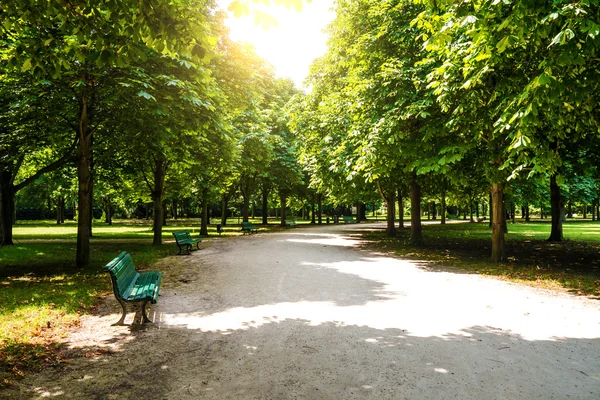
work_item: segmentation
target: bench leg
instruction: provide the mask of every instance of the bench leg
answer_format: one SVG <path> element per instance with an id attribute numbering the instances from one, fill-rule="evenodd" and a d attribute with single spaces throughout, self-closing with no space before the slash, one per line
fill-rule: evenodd
<path id="1" fill-rule="evenodd" d="M 188 256 L 189 255 L 191 254 L 192 245 L 191 244 L 187 244 L 186 248 Z"/>
<path id="2" fill-rule="evenodd" d="M 142 306 L 142 311 L 143 323 L 152 323 L 152 321 L 148 318 L 146 310 L 146 307 L 149 301 L 145 301 Z"/>
<path id="3" fill-rule="evenodd" d="M 197 250 L 200 250 L 199 247 L 200 242 L 197 242 L 196 245 Z"/>
<path id="4" fill-rule="evenodd" d="M 118 300 L 122 307 L 122 315 L 120 319 L 120 320 L 113 324 L 111 325 L 113 326 L 117 326 L 124 325 L 124 321 L 126 316 L 126 306 L 125 302 L 119 299 Z"/>
<path id="5" fill-rule="evenodd" d="M 178 243 L 179 250 L 178 255 L 181 255 L 182 253 L 182 245 L 181 247 Z"/>

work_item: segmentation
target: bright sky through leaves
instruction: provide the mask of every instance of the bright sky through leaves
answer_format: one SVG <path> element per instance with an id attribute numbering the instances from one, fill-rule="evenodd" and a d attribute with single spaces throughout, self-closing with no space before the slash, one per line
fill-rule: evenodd
<path id="1" fill-rule="evenodd" d="M 302 11 L 300 12 L 280 6 L 263 7 L 259 8 L 277 19 L 279 26 L 273 26 L 265 30 L 259 25 L 255 25 L 253 15 L 236 18 L 229 11 L 226 23 L 231 30 L 230 36 L 233 40 L 249 42 L 255 46 L 258 54 L 270 63 L 275 66 L 277 75 L 281 77 L 289 77 L 296 83 L 298 87 L 302 87 L 302 83 L 309 73 L 309 67 L 314 59 L 324 54 L 326 50 L 327 35 L 322 31 L 334 17 L 334 13 L 330 10 L 333 6 L 333 0 L 312 0 L 311 4 L 304 2 Z M 218 4 L 223 10 L 227 9 L 232 0 L 219 0 Z"/>

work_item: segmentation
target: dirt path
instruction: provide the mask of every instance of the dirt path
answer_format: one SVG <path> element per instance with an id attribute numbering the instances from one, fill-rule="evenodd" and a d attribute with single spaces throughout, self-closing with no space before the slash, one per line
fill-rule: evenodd
<path id="1" fill-rule="evenodd" d="M 472 275 L 425 271 L 414 263 L 357 250 L 356 230 L 371 229 L 373 225 L 302 228 L 280 233 L 261 234 L 214 242 L 190 257 L 173 257 L 164 261 L 165 285 L 158 305 L 152 309 L 156 324 L 140 328 L 108 326 L 118 319 L 118 305 L 110 298 L 97 316 L 86 318 L 81 328 L 70 339 L 70 347 L 86 353 L 87 357 L 74 357 L 66 367 L 51 369 L 25 379 L 18 388 L 5 392 L 11 398 L 143 399 L 595 399 L 600 398 L 600 302 L 539 290 Z M 168 277 L 176 270 L 180 271 L 177 280 Z"/>

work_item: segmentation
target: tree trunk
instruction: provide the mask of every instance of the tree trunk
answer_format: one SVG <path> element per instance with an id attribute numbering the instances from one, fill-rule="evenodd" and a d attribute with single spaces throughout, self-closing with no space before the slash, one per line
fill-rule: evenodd
<path id="1" fill-rule="evenodd" d="M 105 204 L 105 212 L 106 216 L 105 217 L 105 221 L 108 225 L 112 225 L 112 221 L 111 204 L 111 195 L 109 194 L 106 195 Z"/>
<path id="2" fill-rule="evenodd" d="M 208 236 L 208 225 L 209 221 L 208 214 L 208 201 L 206 197 L 206 193 L 204 193 L 203 196 L 202 203 L 201 224 L 200 235 L 204 236 Z"/>
<path id="3" fill-rule="evenodd" d="M 247 195 L 243 194 L 243 201 L 242 212 L 243 222 L 248 222 L 249 220 L 249 195 Z"/>
<path id="4" fill-rule="evenodd" d="M 262 189 L 262 224 L 264 225 L 268 225 L 268 194 L 269 194 L 267 185 L 263 182 Z"/>
<path id="5" fill-rule="evenodd" d="M 548 241 L 563 241 L 564 237 L 563 236 L 562 217 L 561 219 L 562 204 L 561 193 L 560 188 L 556 181 L 556 175 L 552 175 L 550 178 L 551 210 L 551 233 Z"/>
<path id="6" fill-rule="evenodd" d="M 286 194 L 282 192 L 280 192 L 280 204 L 281 210 L 280 214 L 281 218 L 280 223 L 281 226 L 285 227 L 286 212 L 286 208 L 287 198 Z"/>
<path id="7" fill-rule="evenodd" d="M 65 220 L 65 197 L 63 196 L 61 196 L 61 200 L 60 215 L 61 224 L 64 224 Z"/>
<path id="8" fill-rule="evenodd" d="M 526 222 L 530 222 L 530 218 L 529 211 L 530 213 L 530 208 L 528 204 L 526 204 L 525 209 L 525 220 Z"/>
<path id="9" fill-rule="evenodd" d="M 358 201 L 356 206 L 357 208 L 356 223 L 359 224 L 361 220 L 361 203 L 359 202 Z"/>
<path id="10" fill-rule="evenodd" d="M 315 224 L 316 223 L 315 208 L 315 199 L 314 195 L 312 200 L 311 217 L 311 224 Z"/>
<path id="11" fill-rule="evenodd" d="M 178 215 L 177 202 L 174 198 L 172 201 L 172 216 L 174 220 L 176 220 L 178 219 Z"/>
<path id="12" fill-rule="evenodd" d="M 59 225 L 61 224 L 61 213 L 60 209 L 61 205 L 61 196 L 59 195 L 56 200 L 56 224 Z"/>
<path id="13" fill-rule="evenodd" d="M 489 196 L 489 218 L 490 216 L 489 223 L 489 227 L 491 228 L 493 227 L 494 213 L 493 195 L 493 191 L 491 189 Z"/>
<path id="14" fill-rule="evenodd" d="M 410 186 L 411 208 L 411 235 L 410 240 L 413 245 L 417 245 L 421 244 L 423 240 L 422 236 L 421 217 L 421 188 L 417 181 L 417 177 L 415 172 L 413 172 L 411 178 Z"/>
<path id="15" fill-rule="evenodd" d="M 514 202 L 512 202 L 511 205 L 511 219 L 513 224 L 517 223 L 516 222 L 515 218 L 516 210 L 516 206 Z"/>
<path id="16" fill-rule="evenodd" d="M 163 210 L 162 223 L 162 227 L 167 226 L 167 201 L 165 200 L 163 200 L 162 205 Z"/>
<path id="17" fill-rule="evenodd" d="M 162 227 L 164 216 L 163 200 L 164 192 L 164 185 L 166 173 L 166 161 L 162 159 L 155 160 L 154 177 L 154 190 L 152 191 L 153 207 L 153 245 L 162 245 Z"/>
<path id="18" fill-rule="evenodd" d="M 432 201 L 432 219 L 435 220 L 437 219 L 437 206 L 435 201 Z"/>
<path id="19" fill-rule="evenodd" d="M 504 184 L 492 184 L 491 193 L 492 201 L 490 204 L 492 212 L 489 219 L 493 220 L 492 227 L 492 248 L 491 261 L 497 263 L 504 261 L 505 257 L 504 226 L 503 228 L 504 215 L 503 192 L 504 188 Z"/>
<path id="20" fill-rule="evenodd" d="M 228 202 L 225 194 L 222 194 L 221 199 L 221 224 L 223 227 L 226 226 L 227 220 L 227 210 Z"/>
<path id="21" fill-rule="evenodd" d="M 476 222 L 474 221 L 473 212 L 473 204 L 472 200 L 470 200 L 469 205 L 469 218 L 471 223 Z"/>
<path id="22" fill-rule="evenodd" d="M 596 221 L 596 208 L 595 204 L 596 202 L 595 199 L 592 203 L 592 221 Z"/>
<path id="23" fill-rule="evenodd" d="M 13 222 L 14 206 L 15 204 L 14 199 L 15 195 L 12 183 L 12 174 L 8 171 L 0 171 L 0 245 L 13 245 Z"/>
<path id="24" fill-rule="evenodd" d="M 398 227 L 401 229 L 405 228 L 404 227 L 404 199 L 402 190 L 398 187 L 398 197 L 397 201 L 398 205 L 398 219 L 399 223 Z M 393 203 L 392 204 L 394 207 Z"/>
<path id="25" fill-rule="evenodd" d="M 441 202 L 441 223 L 442 225 L 446 224 L 446 192 L 444 191 L 442 191 Z"/>
<path id="26" fill-rule="evenodd" d="M 78 219 L 77 234 L 76 257 L 76 266 L 79 268 L 86 268 L 89 264 L 91 221 L 91 205 L 90 200 L 92 187 L 90 166 L 92 154 L 92 133 L 89 128 L 87 98 L 83 94 L 79 99 L 79 126 L 77 127 L 79 139 L 77 163 L 78 181 Z"/>
<path id="27" fill-rule="evenodd" d="M 395 220 L 395 197 L 393 192 L 387 196 L 383 196 L 386 202 L 387 210 L 387 216 L 386 220 L 387 224 L 386 230 L 387 236 L 392 237 L 396 237 Z"/>
<path id="28" fill-rule="evenodd" d="M 321 193 L 318 193 L 317 195 L 318 213 L 318 224 L 321 225 L 322 223 L 322 197 Z"/>

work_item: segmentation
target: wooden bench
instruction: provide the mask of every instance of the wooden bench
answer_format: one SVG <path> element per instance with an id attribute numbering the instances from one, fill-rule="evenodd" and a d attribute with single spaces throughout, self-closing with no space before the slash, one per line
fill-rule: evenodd
<path id="1" fill-rule="evenodd" d="M 196 244 L 196 248 L 199 249 L 199 244 L 202 240 L 202 238 L 192 238 L 189 230 L 184 230 L 180 231 L 173 231 L 172 233 L 175 238 L 177 245 L 179 248 L 179 255 L 185 247 L 187 254 L 191 254 L 190 250 L 191 250 L 193 244 Z"/>
<path id="2" fill-rule="evenodd" d="M 344 223 L 356 223 L 356 221 L 353 216 L 343 216 L 343 219 Z"/>
<path id="3" fill-rule="evenodd" d="M 287 227 L 296 227 L 297 225 L 296 221 L 294 220 L 285 220 L 284 222 L 284 226 Z"/>
<path id="4" fill-rule="evenodd" d="M 250 222 L 242 222 L 242 226 L 241 230 L 245 235 L 246 233 L 250 234 L 258 231 L 258 228 L 254 227 L 252 223 Z"/>
<path id="5" fill-rule="evenodd" d="M 162 276 L 159 271 L 144 272 L 140 273 L 135 270 L 131 256 L 125 250 L 103 267 L 104 271 L 109 273 L 112 281 L 114 295 L 122 307 L 122 315 L 119 321 L 112 325 L 123 325 L 126 314 L 126 302 L 142 302 L 142 310 L 143 322 L 153 322 L 147 317 L 146 307 L 149 301 L 154 305 L 157 301 Z"/>

